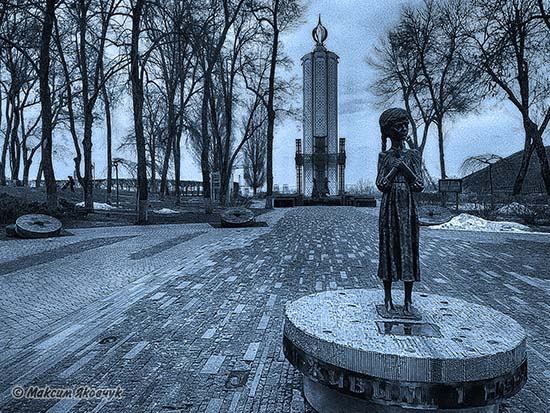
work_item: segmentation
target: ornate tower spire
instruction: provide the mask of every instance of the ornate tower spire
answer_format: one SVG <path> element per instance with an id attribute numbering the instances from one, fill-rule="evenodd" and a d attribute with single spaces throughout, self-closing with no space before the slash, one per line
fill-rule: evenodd
<path id="1" fill-rule="evenodd" d="M 324 46 L 324 42 L 328 36 L 328 32 L 326 28 L 322 25 L 320 14 L 319 15 L 318 22 L 317 26 L 313 29 L 312 34 L 312 36 L 315 41 L 317 46 Z"/>

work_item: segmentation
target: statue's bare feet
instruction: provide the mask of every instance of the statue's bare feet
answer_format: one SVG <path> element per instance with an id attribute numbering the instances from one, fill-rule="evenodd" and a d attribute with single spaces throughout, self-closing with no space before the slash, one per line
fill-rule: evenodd
<path id="1" fill-rule="evenodd" d="M 403 310 L 403 314 L 406 316 L 413 316 L 414 314 L 412 308 L 412 304 L 411 302 L 405 301 L 404 303 Z"/>
<path id="2" fill-rule="evenodd" d="M 395 307 L 391 299 L 385 299 L 384 306 L 385 304 L 385 308 L 388 313 L 397 311 L 396 310 Z"/>

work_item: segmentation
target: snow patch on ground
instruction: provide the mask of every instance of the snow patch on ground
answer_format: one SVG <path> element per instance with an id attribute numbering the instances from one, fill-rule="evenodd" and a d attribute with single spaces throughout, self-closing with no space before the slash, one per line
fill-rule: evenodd
<path id="1" fill-rule="evenodd" d="M 503 206 L 497 210 L 497 214 L 505 216 L 510 215 L 520 216 L 534 214 L 534 211 L 527 207 L 523 205 L 516 202 L 511 203 Z"/>
<path id="2" fill-rule="evenodd" d="M 106 211 L 115 209 L 117 208 L 113 206 L 105 203 L 95 202 L 94 201 L 93 206 L 94 210 L 102 210 Z M 81 202 L 76 204 L 76 207 L 81 207 L 82 209 L 85 205 L 84 202 Z"/>
<path id="3" fill-rule="evenodd" d="M 464 213 L 452 218 L 449 222 L 439 225 L 429 226 L 429 228 L 434 229 L 463 230 L 471 231 L 494 232 L 531 232 L 527 226 L 515 222 L 499 221 L 490 221 L 479 217 Z"/>
<path id="4" fill-rule="evenodd" d="M 173 214 L 177 214 L 180 212 L 167 208 L 163 208 L 161 209 L 152 211 L 155 212 L 153 213 L 166 215 Z"/>

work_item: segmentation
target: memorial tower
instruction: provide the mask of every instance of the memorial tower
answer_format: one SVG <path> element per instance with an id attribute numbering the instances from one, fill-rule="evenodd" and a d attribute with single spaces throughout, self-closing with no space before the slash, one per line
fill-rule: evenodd
<path id="1" fill-rule="evenodd" d="M 298 192 L 314 198 L 320 198 L 342 194 L 345 190 L 345 142 L 344 138 L 338 139 L 338 56 L 326 48 L 324 44 L 328 34 L 327 29 L 322 25 L 320 15 L 318 23 L 311 33 L 316 44 L 314 50 L 302 57 L 303 75 L 303 140 L 296 139 L 296 172 Z"/>

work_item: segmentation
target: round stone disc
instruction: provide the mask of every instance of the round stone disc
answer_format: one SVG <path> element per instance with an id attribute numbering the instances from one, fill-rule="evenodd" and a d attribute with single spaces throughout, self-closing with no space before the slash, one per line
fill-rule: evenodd
<path id="1" fill-rule="evenodd" d="M 420 225 L 439 225 L 448 222 L 452 218 L 452 214 L 450 210 L 444 207 L 437 205 L 422 205 L 417 207 L 417 214 Z"/>
<path id="2" fill-rule="evenodd" d="M 383 303 L 383 291 L 355 289 L 324 292 L 303 297 L 287 305 L 285 313 L 284 339 L 296 348 L 322 362 L 345 370 L 387 380 L 414 382 L 436 383 L 471 382 L 508 375 L 526 361 L 526 334 L 523 328 L 511 318 L 491 308 L 444 296 L 413 293 L 413 306 L 423 316 L 421 321 L 383 319 L 377 312 L 376 305 Z M 401 291 L 394 291 L 394 302 L 403 302 Z"/>
<path id="3" fill-rule="evenodd" d="M 250 209 L 239 207 L 234 208 L 230 208 L 225 211 L 224 212 L 221 217 L 222 225 L 225 226 L 233 227 L 250 225 L 254 221 L 255 215 Z"/>
<path id="4" fill-rule="evenodd" d="M 62 223 L 57 218 L 41 214 L 30 214 L 19 217 L 16 221 L 15 228 L 18 235 L 24 238 L 39 238 L 52 237 L 58 235 L 62 227 Z"/>

